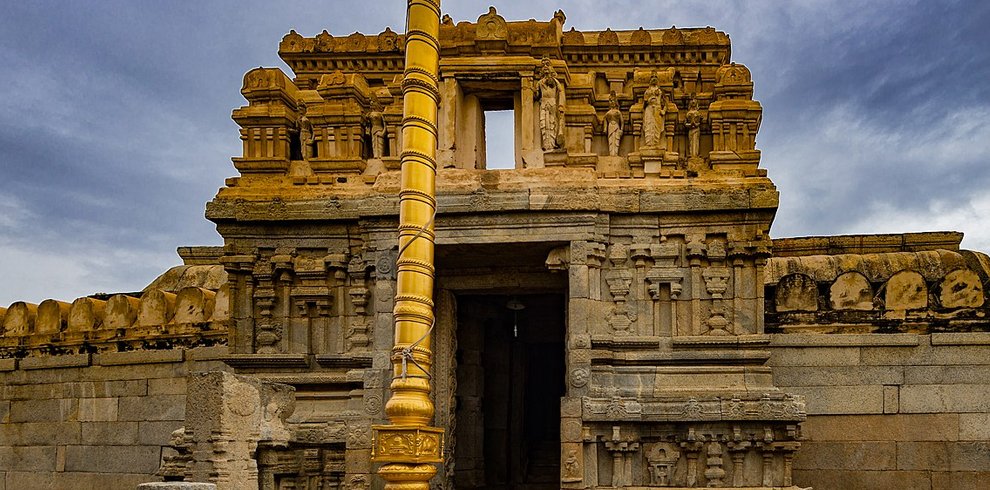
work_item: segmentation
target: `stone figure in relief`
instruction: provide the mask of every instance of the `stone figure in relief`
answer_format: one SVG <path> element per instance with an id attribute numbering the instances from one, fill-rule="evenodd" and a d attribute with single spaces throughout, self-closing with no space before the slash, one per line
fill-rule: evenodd
<path id="1" fill-rule="evenodd" d="M 666 150 L 666 139 L 665 118 L 667 101 L 666 96 L 660 87 L 658 78 L 655 73 L 651 77 L 649 86 L 644 93 L 644 108 L 642 126 L 642 148 Z"/>
<path id="2" fill-rule="evenodd" d="M 689 109 L 686 115 L 685 125 L 687 126 L 688 130 L 689 143 L 688 154 L 688 158 L 696 158 L 700 157 L 700 128 L 703 121 L 703 117 L 700 111 L 697 99 L 692 95 L 689 104 Z"/>
<path id="3" fill-rule="evenodd" d="M 307 107 L 304 102 L 300 102 L 299 107 L 300 116 L 297 122 L 298 126 L 300 142 L 301 154 L 302 159 L 306 161 L 310 160 L 313 156 L 313 148 L 314 138 L 312 124 L 307 116 Z"/>
<path id="4" fill-rule="evenodd" d="M 581 474 L 580 465 L 577 458 L 577 454 L 575 450 L 569 450 L 563 465 L 563 475 L 562 482 L 567 483 L 573 483 L 582 481 L 583 479 Z"/>
<path id="5" fill-rule="evenodd" d="M 548 58 L 543 58 L 542 75 L 537 85 L 534 95 L 540 103 L 539 125 L 540 123 L 542 150 L 547 151 L 552 151 L 561 147 L 563 127 L 564 100 L 562 88 Z"/>
<path id="6" fill-rule="evenodd" d="M 382 106 L 376 97 L 372 97 L 371 102 L 371 111 L 367 114 L 367 118 L 370 129 L 369 133 L 371 138 L 372 150 L 372 158 L 379 159 L 384 155 L 384 151 L 386 136 L 386 125 Z"/>
<path id="7" fill-rule="evenodd" d="M 623 132 L 623 117 L 619 108 L 615 92 L 611 91 L 609 99 L 609 103 L 610 107 L 604 116 L 604 124 L 608 144 L 609 156 L 618 156 L 619 149 Z"/>

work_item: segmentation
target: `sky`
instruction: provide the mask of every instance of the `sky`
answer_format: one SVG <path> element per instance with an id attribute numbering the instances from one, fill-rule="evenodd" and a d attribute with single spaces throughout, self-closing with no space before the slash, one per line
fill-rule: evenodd
<path id="1" fill-rule="evenodd" d="M 39 1 L 6 3 L 0 21 L 0 271 L 0 307 L 18 300 L 71 299 L 93 293 L 139 291 L 167 268 L 180 264 L 176 246 L 222 244 L 214 226 L 203 217 L 205 205 L 227 177 L 237 175 L 229 158 L 241 152 L 237 128 L 230 118 L 231 110 L 245 103 L 239 92 L 244 72 L 256 66 L 275 66 L 291 73 L 277 55 L 278 42 L 291 29 L 310 37 L 325 29 L 335 35 L 404 30 L 405 1 L 208 1 L 102 0 L 98 2 Z M 750 67 L 764 112 L 757 143 L 765 167 L 780 191 L 780 207 L 771 232 L 773 237 L 952 230 L 965 232 L 964 248 L 990 251 L 990 30 L 990 1 L 803 1 L 799 0 L 611 1 L 600 0 L 444 1 L 442 9 L 456 21 L 477 19 L 493 3 L 507 20 L 549 19 L 559 7 L 567 14 L 565 29 L 589 30 L 712 26 L 731 35 L 733 60 Z"/>

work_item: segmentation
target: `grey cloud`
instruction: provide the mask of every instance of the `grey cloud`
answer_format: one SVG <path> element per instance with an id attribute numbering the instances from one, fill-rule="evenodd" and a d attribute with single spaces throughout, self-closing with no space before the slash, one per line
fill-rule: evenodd
<path id="1" fill-rule="evenodd" d="M 175 246 L 220 243 L 211 223 L 203 219 L 203 205 L 234 171 L 229 159 L 241 146 L 229 111 L 244 103 L 238 91 L 244 71 L 259 65 L 286 67 L 277 57 L 277 43 L 290 28 L 311 36 L 326 28 L 335 35 L 404 28 L 404 2 L 295 1 L 141 2 L 115 0 L 96 2 L 16 2 L 6 6 L 0 25 L 0 140 L 0 214 L 0 274 L 17 279 L 0 286 L 0 306 L 17 299 L 41 299 L 43 289 L 64 300 L 98 290 L 139 288 L 177 260 Z M 558 7 L 566 11 L 568 26 L 589 29 L 712 25 L 731 34 L 734 59 L 751 67 L 765 115 L 757 146 L 764 151 L 763 164 L 782 191 L 782 204 L 772 233 L 777 236 L 871 231 L 906 231 L 947 225 L 971 233 L 970 247 L 990 248 L 984 212 L 990 212 L 987 200 L 990 112 L 990 39 L 983 29 L 990 18 L 990 3 L 975 1 L 938 2 L 622 1 L 534 1 L 496 3 L 507 19 L 549 18 Z M 473 20 L 486 11 L 490 1 L 444 1 L 444 9 L 456 20 Z"/>

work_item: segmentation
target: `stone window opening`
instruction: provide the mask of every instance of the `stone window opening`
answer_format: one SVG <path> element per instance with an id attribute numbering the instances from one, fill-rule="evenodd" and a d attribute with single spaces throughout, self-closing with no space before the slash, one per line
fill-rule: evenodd
<path id="1" fill-rule="evenodd" d="M 489 170 L 504 169 L 515 169 L 515 112 L 511 109 L 484 110 L 483 120 L 484 144 L 484 164 L 482 168 Z"/>

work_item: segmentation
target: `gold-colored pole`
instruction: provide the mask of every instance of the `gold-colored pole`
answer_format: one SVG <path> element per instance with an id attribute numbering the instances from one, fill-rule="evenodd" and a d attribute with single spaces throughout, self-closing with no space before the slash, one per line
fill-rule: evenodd
<path id="1" fill-rule="evenodd" d="M 435 237 L 434 233 L 437 127 L 439 96 L 438 88 L 440 0 L 407 0 L 407 23 L 405 43 L 405 70 L 402 84 L 404 113 L 402 131 L 401 174 L 398 273 L 394 312 L 394 334 L 392 395 L 384 408 L 390 424 L 373 427 L 372 461 L 383 463 L 378 472 L 386 482 L 385 489 L 428 490 L 430 479 L 437 473 L 434 464 L 442 461 L 443 430 L 430 426 L 435 407 L 429 397 L 432 356 L 430 335 L 434 321 L 433 287 L 435 274 L 434 259 Z"/>

